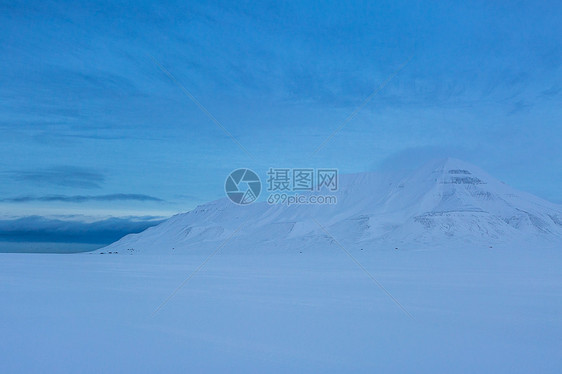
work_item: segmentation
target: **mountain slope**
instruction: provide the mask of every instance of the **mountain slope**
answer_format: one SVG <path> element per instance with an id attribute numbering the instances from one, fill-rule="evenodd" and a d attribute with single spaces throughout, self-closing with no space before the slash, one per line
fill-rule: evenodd
<path id="1" fill-rule="evenodd" d="M 405 176 L 364 173 L 341 176 L 337 205 L 270 205 L 265 202 L 244 206 L 233 205 L 227 198 L 202 205 L 187 213 L 174 216 L 165 222 L 138 234 L 129 235 L 101 250 L 102 252 L 137 253 L 176 253 L 217 248 L 224 242 L 234 243 L 238 251 L 299 251 L 312 248 L 323 248 L 328 243 L 337 243 L 354 248 L 436 247 L 468 244 L 486 246 L 494 244 L 521 242 L 562 242 L 562 207 L 523 192 L 517 191 L 490 176 L 479 168 L 459 160 L 447 159 L 429 163 L 415 172 Z"/>

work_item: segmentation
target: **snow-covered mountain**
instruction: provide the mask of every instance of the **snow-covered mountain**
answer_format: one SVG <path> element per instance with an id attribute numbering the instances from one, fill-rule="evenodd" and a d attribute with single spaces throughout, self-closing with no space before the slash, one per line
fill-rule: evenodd
<path id="1" fill-rule="evenodd" d="M 342 245 L 351 250 L 451 247 L 467 244 L 481 246 L 516 243 L 562 243 L 562 206 L 551 203 L 527 193 L 518 191 L 495 179 L 477 167 L 456 159 L 433 161 L 410 175 L 363 173 L 340 176 L 340 188 L 336 193 L 337 205 L 270 205 L 265 201 L 246 206 L 235 205 L 226 198 L 202 205 L 187 213 L 177 215 L 164 222 L 141 233 L 127 236 L 100 251 L 106 253 L 185 253 L 189 251 L 206 250 L 222 246 L 236 247 L 235 251 L 299 251 L 324 248 L 328 245 Z"/>

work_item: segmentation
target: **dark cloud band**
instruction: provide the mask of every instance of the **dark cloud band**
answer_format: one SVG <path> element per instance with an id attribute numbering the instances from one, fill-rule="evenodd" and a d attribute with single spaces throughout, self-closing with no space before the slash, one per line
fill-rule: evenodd
<path id="1" fill-rule="evenodd" d="M 119 218 L 113 218 L 92 222 L 68 221 L 47 218 L 39 216 L 30 216 L 7 220 L 0 220 L 0 242 L 40 242 L 63 243 L 81 243 L 98 244 L 102 245 L 111 243 L 130 233 L 137 233 L 162 222 L 162 219 L 150 220 L 146 220 L 145 217 Z"/>
<path id="2" fill-rule="evenodd" d="M 100 188 L 105 180 L 105 176 L 97 171 L 86 168 L 65 166 L 46 169 L 34 170 L 27 170 L 11 171 L 7 173 L 12 179 L 19 182 L 23 182 L 35 185 L 54 185 L 67 187 L 86 188 Z"/>
<path id="3" fill-rule="evenodd" d="M 3 202 L 15 203 L 38 202 L 61 202 L 78 203 L 102 201 L 106 202 L 109 201 L 147 201 L 162 202 L 163 200 L 159 198 L 142 194 L 124 194 L 120 193 L 118 194 L 96 195 L 75 195 L 71 196 L 59 195 L 31 196 L 25 196 L 6 198 L 0 199 Z"/>

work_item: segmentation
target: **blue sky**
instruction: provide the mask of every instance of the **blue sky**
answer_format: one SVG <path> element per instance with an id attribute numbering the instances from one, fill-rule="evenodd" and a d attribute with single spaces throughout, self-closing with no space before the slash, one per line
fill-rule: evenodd
<path id="1" fill-rule="evenodd" d="M 137 230 L 146 217 L 158 219 L 224 196 L 223 183 L 229 171 L 247 166 L 263 174 L 270 167 L 337 167 L 342 173 L 388 168 L 409 168 L 434 157 L 452 156 L 472 162 L 511 185 L 562 204 L 562 34 L 560 2 L 353 2 L 292 2 L 42 1 L 0 2 L 0 215 L 3 220 L 22 223 L 22 217 L 87 221 L 117 217 L 131 223 L 130 230 Z M 324 148 L 314 154 L 314 150 L 384 82 L 393 77 Z M 251 155 L 249 156 L 182 91 L 177 82 L 190 92 Z M 159 65 L 171 73 L 176 82 L 165 74 Z"/>

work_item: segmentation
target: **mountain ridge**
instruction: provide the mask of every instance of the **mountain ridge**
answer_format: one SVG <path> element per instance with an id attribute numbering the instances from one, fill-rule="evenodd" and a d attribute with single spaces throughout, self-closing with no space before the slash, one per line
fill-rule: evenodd
<path id="1" fill-rule="evenodd" d="M 463 245 L 489 246 L 523 241 L 562 242 L 562 207 L 522 191 L 518 191 L 499 181 L 478 167 L 457 159 L 448 158 L 433 161 L 412 172 L 401 175 L 370 172 L 345 175 L 340 176 L 340 189 L 334 193 L 338 200 L 336 205 L 270 205 L 266 202 L 258 202 L 248 206 L 237 206 L 225 198 L 203 204 L 188 212 L 177 215 L 164 222 L 141 233 L 129 235 L 101 250 L 101 252 L 136 253 L 178 253 L 216 247 L 234 236 L 240 250 L 270 250 L 293 251 L 321 247 L 336 241 L 351 247 L 384 248 L 406 247 L 417 248 Z"/>

